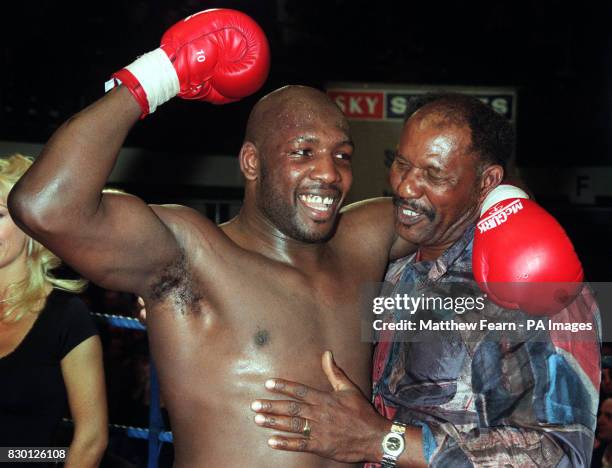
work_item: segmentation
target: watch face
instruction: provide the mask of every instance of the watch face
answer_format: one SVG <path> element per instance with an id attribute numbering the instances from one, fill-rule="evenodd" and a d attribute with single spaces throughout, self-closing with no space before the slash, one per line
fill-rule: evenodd
<path id="1" fill-rule="evenodd" d="M 393 451 L 398 450 L 401 446 L 401 440 L 400 442 L 399 438 L 390 438 L 387 442 L 387 448 L 388 450 Z"/>
<path id="2" fill-rule="evenodd" d="M 394 433 L 391 433 L 386 435 L 383 441 L 383 449 L 384 453 L 395 457 L 399 456 L 403 452 L 405 445 L 404 440 L 402 436 Z"/>

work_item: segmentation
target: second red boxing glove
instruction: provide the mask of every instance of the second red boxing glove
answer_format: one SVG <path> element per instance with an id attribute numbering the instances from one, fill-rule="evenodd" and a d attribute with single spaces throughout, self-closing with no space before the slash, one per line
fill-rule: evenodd
<path id="1" fill-rule="evenodd" d="M 197 13 L 175 24 L 163 35 L 160 48 L 141 56 L 134 62 L 113 75 L 113 79 L 107 83 L 107 91 L 120 82 L 128 88 L 142 109 L 142 117 L 155 111 L 157 107 L 178 94 L 181 98 L 202 100 L 216 104 L 233 102 L 251 94 L 261 87 L 267 77 L 270 61 L 268 44 L 264 33 L 250 17 L 238 11 L 226 9 L 213 9 Z"/>
<path id="2" fill-rule="evenodd" d="M 493 302 L 505 308 L 516 309 L 535 315 L 553 315 L 568 305 L 582 288 L 583 270 L 572 244 L 562 227 L 552 216 L 529 198 L 521 189 L 508 185 L 500 185 L 489 194 L 483 203 L 482 214 L 476 228 L 472 261 L 474 277 Z"/>

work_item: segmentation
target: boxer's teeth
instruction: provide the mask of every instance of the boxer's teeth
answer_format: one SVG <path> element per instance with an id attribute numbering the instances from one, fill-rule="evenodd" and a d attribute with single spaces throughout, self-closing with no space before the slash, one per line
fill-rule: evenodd
<path id="1" fill-rule="evenodd" d="M 333 197 L 323 197 L 316 195 L 309 194 L 299 195 L 300 200 L 301 200 L 308 206 L 313 209 L 320 211 L 327 211 L 333 204 L 335 200 Z"/>

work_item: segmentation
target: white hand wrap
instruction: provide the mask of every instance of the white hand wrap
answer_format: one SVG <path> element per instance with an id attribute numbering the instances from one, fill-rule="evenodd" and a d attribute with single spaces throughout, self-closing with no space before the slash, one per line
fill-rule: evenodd
<path id="1" fill-rule="evenodd" d="M 146 95 L 149 107 L 149 113 L 153 113 L 158 106 L 166 102 L 178 94 L 180 90 L 180 85 L 178 77 L 172 63 L 165 52 L 160 48 L 141 56 L 131 64 L 125 67 L 138 81 L 142 87 Z M 112 88 L 116 85 L 118 80 L 113 79 L 108 81 L 105 85 L 106 91 Z"/>

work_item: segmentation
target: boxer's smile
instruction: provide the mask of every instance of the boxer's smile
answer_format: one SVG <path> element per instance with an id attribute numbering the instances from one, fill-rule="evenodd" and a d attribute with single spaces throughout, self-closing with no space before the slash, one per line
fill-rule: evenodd
<path id="1" fill-rule="evenodd" d="M 341 112 L 335 105 L 325 102 L 322 109 L 306 105 L 281 112 L 276 118 L 277 128 L 271 132 L 267 143 L 259 148 L 260 171 L 256 189 L 258 203 L 264 215 L 279 232 L 295 240 L 310 243 L 324 242 L 332 236 L 338 213 L 352 182 L 351 162 L 353 147 L 348 126 Z"/>
<path id="2" fill-rule="evenodd" d="M 306 209 L 307 215 L 310 218 L 316 221 L 327 221 L 331 219 L 335 216 L 339 202 L 342 197 L 337 193 L 314 193 L 310 192 L 308 193 L 302 193 L 298 195 L 299 204 Z"/>

